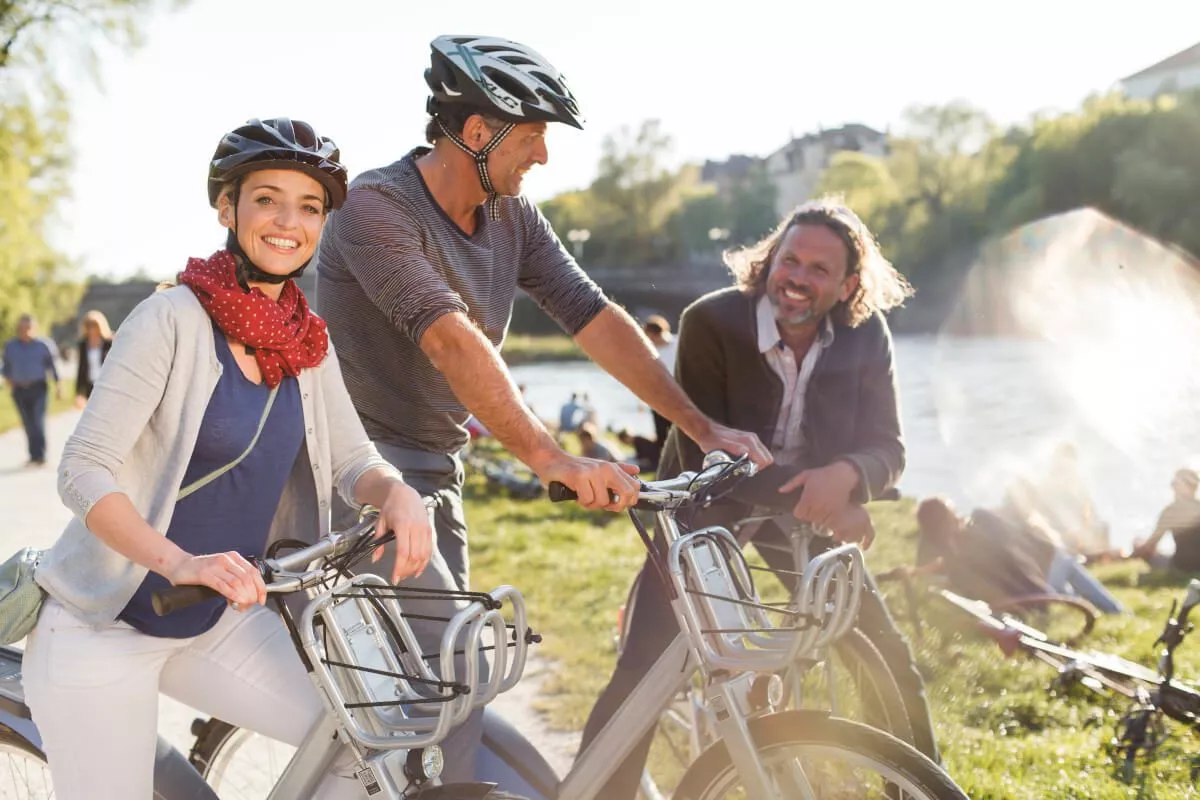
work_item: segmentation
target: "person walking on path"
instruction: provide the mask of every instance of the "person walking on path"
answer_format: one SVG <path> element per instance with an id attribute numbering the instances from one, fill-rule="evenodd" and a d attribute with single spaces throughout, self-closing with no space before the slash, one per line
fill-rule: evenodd
<path id="1" fill-rule="evenodd" d="M 28 442 L 29 466 L 43 466 L 46 462 L 45 421 L 48 397 L 48 378 L 54 381 L 56 397 L 61 398 L 62 392 L 55 361 L 53 344 L 36 334 L 36 320 L 32 314 L 23 314 L 18 321 L 16 336 L 8 341 L 4 347 L 2 373 L 18 411 Z"/>

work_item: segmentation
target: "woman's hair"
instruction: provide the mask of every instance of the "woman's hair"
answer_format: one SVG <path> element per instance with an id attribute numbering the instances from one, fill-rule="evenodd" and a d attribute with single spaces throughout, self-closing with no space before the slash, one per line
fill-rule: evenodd
<path id="1" fill-rule="evenodd" d="M 960 521 L 949 500 L 939 495 L 923 499 L 917 507 L 916 516 L 921 536 L 931 536 L 940 541 L 946 541 L 960 525 Z"/>
<path id="2" fill-rule="evenodd" d="M 859 283 L 853 294 L 845 301 L 838 303 L 831 312 L 835 321 L 855 328 L 877 311 L 883 312 L 899 306 L 914 293 L 911 285 L 882 254 L 872 234 L 854 212 L 833 198 L 824 197 L 800 205 L 767 236 L 755 244 L 725 253 L 724 259 L 742 291 L 757 295 L 764 291 L 768 273 L 784 238 L 793 227 L 800 225 L 816 225 L 824 227 L 839 237 L 847 251 L 847 277 L 859 275 Z"/>
<path id="3" fill-rule="evenodd" d="M 102 339 L 109 340 L 113 339 L 113 334 L 106 316 L 98 310 L 93 309 L 85 313 L 81 319 L 80 324 L 80 337 L 86 337 L 87 333 L 87 329 L 90 324 L 95 324 L 98 328 Z"/>

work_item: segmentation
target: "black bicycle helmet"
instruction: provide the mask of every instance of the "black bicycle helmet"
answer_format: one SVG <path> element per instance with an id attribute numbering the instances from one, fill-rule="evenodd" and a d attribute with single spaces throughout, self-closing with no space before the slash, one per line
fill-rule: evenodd
<path id="1" fill-rule="evenodd" d="M 318 135 L 310 124 L 285 118 L 263 120 L 253 119 L 223 136 L 210 162 L 208 182 L 208 194 L 211 207 L 216 207 L 222 187 L 251 171 L 262 169 L 292 169 L 300 171 L 320 182 L 326 191 L 328 208 L 338 209 L 347 196 L 347 169 L 339 162 L 340 154 L 333 140 Z"/>
<path id="2" fill-rule="evenodd" d="M 435 116 L 437 104 L 466 104 L 511 123 L 544 122 L 562 122 L 582 130 L 583 120 L 576 100 L 559 71 L 537 52 L 521 44 L 503 38 L 475 36 L 440 36 L 431 43 L 431 67 L 425 71 L 425 79 L 432 93 L 430 113 Z"/>

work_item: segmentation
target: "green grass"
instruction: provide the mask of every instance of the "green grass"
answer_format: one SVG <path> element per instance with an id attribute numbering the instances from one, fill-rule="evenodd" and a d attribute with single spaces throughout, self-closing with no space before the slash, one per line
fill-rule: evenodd
<path id="1" fill-rule="evenodd" d="M 980 638 L 948 610 L 939 613 L 931 603 L 922 626 L 924 640 L 915 650 L 925 676 L 947 770 L 975 800 L 1064 798 L 1098 800 L 1200 797 L 1189 776 L 1192 754 L 1200 752 L 1194 739 L 1178 726 L 1155 762 L 1139 765 L 1139 774 L 1128 784 L 1120 778 L 1103 749 L 1125 704 L 1081 689 L 1065 697 L 1051 694 L 1052 670 L 1038 662 L 1019 656 L 1005 660 L 997 646 Z M 489 490 L 477 476 L 466 487 L 472 535 L 472 584 L 481 588 L 510 582 L 522 590 L 529 604 L 531 624 L 546 637 L 538 652 L 556 662 L 556 676 L 547 683 L 540 706 L 554 727 L 579 731 L 594 700 L 607 681 L 615 659 L 613 636 L 617 611 L 644 553 L 628 520 L 613 519 L 572 506 L 510 500 Z M 1123 618 L 1103 617 L 1084 646 L 1120 654 L 1150 666 L 1154 665 L 1154 643 L 1173 600 L 1182 596 L 1185 580 L 1150 576 L 1142 565 L 1107 565 L 1097 572 L 1133 614 Z M 916 546 L 912 503 L 904 502 L 872 508 L 879 536 L 867 559 L 874 572 L 911 561 Z M 1179 675 L 1200 677 L 1200 640 L 1186 641 L 1179 653 Z M 897 612 L 904 611 L 897 587 L 889 605 Z M 900 624 L 912 641 L 913 628 L 904 620 Z"/>
<path id="2" fill-rule="evenodd" d="M 7 387 L 0 382 L 0 432 L 21 427 L 20 418 L 16 406 Z M 62 386 L 62 400 L 56 399 L 51 389 L 48 410 L 47 414 L 55 414 L 72 408 L 74 401 L 74 381 L 63 381 Z"/>
<path id="3" fill-rule="evenodd" d="M 583 360 L 586 356 L 574 341 L 566 335 L 517 335 L 511 334 L 506 337 L 501 353 L 506 363 L 510 366 L 523 364 L 558 361 Z"/>

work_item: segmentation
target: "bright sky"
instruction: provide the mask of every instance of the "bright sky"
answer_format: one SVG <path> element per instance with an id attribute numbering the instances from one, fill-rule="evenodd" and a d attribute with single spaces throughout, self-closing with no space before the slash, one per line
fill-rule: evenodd
<path id="1" fill-rule="evenodd" d="M 861 0 L 855 3 L 742 0 L 722 6 L 686 0 L 637 0 L 408 3 L 380 0 L 195 0 L 183 12 L 159 14 L 148 27 L 146 46 L 132 55 L 101 50 L 102 90 L 81 82 L 74 88 L 75 200 L 65 209 L 61 245 L 90 273 L 129 275 L 141 267 L 157 278 L 172 275 L 192 256 L 209 254 L 224 239 L 205 196 L 206 163 L 222 133 L 251 117 L 290 116 L 307 120 L 337 141 L 352 174 L 396 160 L 422 140 L 429 41 L 439 34 L 486 34 L 515 39 L 543 53 L 572 83 L 588 122 L 585 132 L 552 125 L 550 164 L 530 172 L 525 188 L 537 201 L 591 182 L 605 134 L 656 116 L 675 140 L 677 159 L 701 161 L 738 152 L 764 156 L 795 135 L 856 121 L 882 129 L 895 124 L 906 105 L 967 98 L 1003 122 L 1023 121 L 1039 109 L 1072 109 L 1087 95 L 1196 42 L 1200 25 L 1200 4 L 1192 0 L 1140 0 L 1112 12 L 1090 0 L 1020 0 L 976 6 L 956 0 Z"/>

